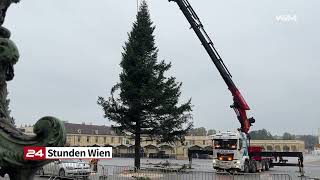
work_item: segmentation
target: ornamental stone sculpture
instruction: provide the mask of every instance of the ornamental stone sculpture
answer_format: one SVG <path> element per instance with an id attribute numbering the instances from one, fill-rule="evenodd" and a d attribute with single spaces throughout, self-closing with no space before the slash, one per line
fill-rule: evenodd
<path id="1" fill-rule="evenodd" d="M 23 159 L 23 147 L 28 146 L 64 146 L 66 138 L 66 134 L 63 123 L 55 117 L 42 117 L 34 126 L 34 130 L 35 135 L 31 136 L 23 133 L 15 127 L 13 119 L 10 114 L 7 97 L 7 81 L 14 79 L 14 65 L 18 62 L 19 56 L 18 50 L 14 42 L 10 38 L 11 32 L 2 26 L 3 22 L 4 22 L 7 10 L 11 4 L 19 2 L 19 0 L 0 0 L 0 177 L 8 174 L 11 180 L 32 180 L 37 169 L 47 163 L 49 161 L 28 161 Z"/>

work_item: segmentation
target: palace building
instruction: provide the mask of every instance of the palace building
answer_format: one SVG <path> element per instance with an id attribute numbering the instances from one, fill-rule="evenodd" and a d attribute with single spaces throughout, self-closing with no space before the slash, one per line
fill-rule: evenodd
<path id="1" fill-rule="evenodd" d="M 134 140 L 128 135 L 118 135 L 111 127 L 102 125 L 96 125 L 81 123 L 83 124 L 79 124 L 64 122 L 67 133 L 67 146 L 105 146 L 113 148 L 113 157 L 133 157 L 134 151 Z M 152 140 L 147 137 L 142 136 L 141 143 L 141 152 L 142 156 L 152 158 L 160 157 L 183 159 L 187 158 L 187 149 L 203 149 L 212 150 L 212 141 L 210 136 L 186 136 L 183 144 L 179 141 L 170 144 L 166 143 L 159 143 L 155 140 Z M 266 151 L 304 151 L 304 142 L 297 140 L 251 140 L 251 144 L 263 146 Z M 28 126 L 19 128 L 27 134 L 32 134 L 32 127 Z M 207 158 L 206 156 L 201 158 Z"/>

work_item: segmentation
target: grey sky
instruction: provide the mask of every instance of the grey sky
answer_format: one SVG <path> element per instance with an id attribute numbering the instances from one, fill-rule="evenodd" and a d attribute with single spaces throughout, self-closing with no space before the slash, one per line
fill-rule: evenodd
<path id="1" fill-rule="evenodd" d="M 21 55 L 20 61 L 15 67 L 15 79 L 8 85 L 10 94 L 12 114 L 16 119 L 17 124 L 34 124 L 41 116 L 52 115 L 68 122 L 110 124 L 103 116 L 101 108 L 96 105 L 97 96 L 109 96 L 110 89 L 118 80 L 122 47 L 136 15 L 136 1 L 132 0 L 105 1 L 69 0 L 23 0 L 20 4 L 12 6 L 9 10 L 5 24 L 12 32 L 12 38 L 18 45 Z M 315 134 L 320 125 L 319 120 L 320 84 L 320 65 L 319 56 L 320 40 L 319 36 L 320 28 L 319 0 L 261 0 L 257 1 L 247 0 L 189 0 L 214 42 L 217 49 L 234 77 L 234 81 L 239 87 L 252 109 L 249 113 L 257 119 L 253 129 L 265 128 L 280 135 L 284 132 Z M 229 107 L 232 102 L 231 95 L 194 33 L 189 29 L 189 25 L 176 4 L 165 0 L 149 0 L 151 16 L 156 26 L 156 41 L 160 51 L 159 58 L 172 62 L 174 68 L 169 72 L 183 82 L 183 100 L 192 97 L 194 107 L 194 125 L 220 130 L 235 130 L 239 125 L 234 113 Z M 282 15 L 296 16 L 298 21 L 280 22 L 275 18 Z"/>

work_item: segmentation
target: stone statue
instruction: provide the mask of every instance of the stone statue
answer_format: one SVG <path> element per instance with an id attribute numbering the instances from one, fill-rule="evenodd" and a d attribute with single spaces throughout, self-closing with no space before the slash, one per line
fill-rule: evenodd
<path id="1" fill-rule="evenodd" d="M 23 159 L 23 147 L 28 146 L 64 146 L 66 139 L 66 132 L 63 123 L 59 120 L 53 117 L 43 117 L 35 124 L 34 129 L 35 136 L 26 135 L 16 128 L 10 115 L 7 97 L 8 94 L 7 89 L 7 81 L 14 79 L 14 65 L 18 62 L 19 56 L 18 50 L 14 42 L 10 38 L 10 31 L 2 26 L 8 7 L 14 2 L 16 3 L 20 0 L 0 0 L 0 176 L 9 175 L 11 180 L 32 180 L 34 175 L 38 168 L 49 162 L 50 161 L 28 161 Z"/>
<path id="2" fill-rule="evenodd" d="M 2 25 L 4 21 L 6 14 L 6 12 L 9 6 L 13 3 L 17 3 L 21 0 L 0 0 L 0 25 Z"/>

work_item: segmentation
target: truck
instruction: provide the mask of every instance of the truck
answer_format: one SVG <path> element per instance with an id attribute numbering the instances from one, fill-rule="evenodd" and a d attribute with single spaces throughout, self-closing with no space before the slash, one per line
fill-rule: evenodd
<path id="1" fill-rule="evenodd" d="M 211 136 L 213 144 L 212 151 L 206 151 L 202 150 L 194 151 L 188 151 L 192 155 L 193 153 L 202 154 L 212 154 L 213 159 L 212 163 L 215 170 L 219 172 L 226 171 L 232 173 L 238 172 L 251 173 L 266 171 L 276 166 L 289 166 L 298 167 L 301 176 L 304 176 L 303 161 L 303 152 L 289 152 L 267 151 L 261 146 L 254 146 L 250 145 L 250 139 L 248 135 L 240 131 L 228 131 L 224 132 L 219 132 Z M 288 162 L 287 157 L 293 157 L 297 158 L 297 162 Z"/>
<path id="2" fill-rule="evenodd" d="M 225 132 L 218 132 L 212 136 L 213 144 L 213 168 L 218 171 L 238 172 L 253 173 L 263 171 L 268 171 L 272 167 L 271 165 L 273 161 L 274 157 L 265 157 L 256 155 L 254 156 L 249 156 L 255 152 L 261 152 L 265 149 L 259 146 L 249 146 L 249 141 L 246 134 L 240 131 L 227 131 Z"/>
<path id="3" fill-rule="evenodd" d="M 253 172 L 267 170 L 271 167 L 276 166 L 298 166 L 301 173 L 303 174 L 303 152 L 265 152 L 262 147 L 256 146 L 250 146 L 250 142 L 249 131 L 251 126 L 255 123 L 255 119 L 247 116 L 247 111 L 251 109 L 248 104 L 235 84 L 232 79 L 232 76 L 221 57 L 214 46 L 213 42 L 204 28 L 204 26 L 199 17 L 194 10 L 188 0 L 168 0 L 176 3 L 189 23 L 192 29 L 195 33 L 224 81 L 232 95 L 233 102 L 230 106 L 234 111 L 240 124 L 240 128 L 234 132 L 219 133 L 213 136 L 213 141 L 214 145 L 212 150 L 188 150 L 189 164 L 191 165 L 193 154 L 212 154 L 214 158 L 213 161 L 213 165 L 214 169 L 221 170 L 234 171 Z M 284 157 L 298 157 L 298 163 L 287 163 L 287 161 L 282 160 Z M 279 162 L 274 162 L 272 161 L 279 158 Z"/>

